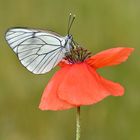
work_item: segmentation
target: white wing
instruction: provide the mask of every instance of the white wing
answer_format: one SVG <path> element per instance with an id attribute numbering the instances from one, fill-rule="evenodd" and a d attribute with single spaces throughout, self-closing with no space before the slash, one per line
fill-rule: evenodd
<path id="1" fill-rule="evenodd" d="M 8 43 L 13 50 L 18 56 L 19 59 L 24 66 L 30 71 L 35 74 L 41 74 L 45 73 L 49 71 L 53 68 L 62 60 L 65 55 L 65 51 L 66 51 L 64 47 L 65 43 L 65 38 L 58 35 L 54 33 L 47 31 L 36 30 L 32 29 L 20 28 L 15 28 L 8 30 L 6 34 L 6 39 Z"/>

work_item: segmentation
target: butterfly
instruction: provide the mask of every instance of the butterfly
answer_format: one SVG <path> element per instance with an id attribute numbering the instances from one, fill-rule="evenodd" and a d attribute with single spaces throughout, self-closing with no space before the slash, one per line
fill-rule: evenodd
<path id="1" fill-rule="evenodd" d="M 68 32 L 66 36 L 64 36 L 64 37 L 54 32 L 42 30 L 34 29 L 23 28 L 17 27 L 19 28 L 12 28 L 7 30 L 5 37 L 7 42 L 12 49 L 17 55 L 21 63 L 22 64 L 31 72 L 35 74 L 43 74 L 48 72 L 58 64 L 74 46 L 74 43 L 72 35 L 69 34 L 70 30 L 70 29 L 75 18 L 75 14 L 72 18 L 71 13 L 69 17 L 68 28 Z"/>

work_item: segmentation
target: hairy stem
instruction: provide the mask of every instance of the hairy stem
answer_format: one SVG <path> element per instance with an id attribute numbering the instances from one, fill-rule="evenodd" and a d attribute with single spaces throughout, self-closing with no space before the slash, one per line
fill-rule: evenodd
<path id="1" fill-rule="evenodd" d="M 76 118 L 76 140 L 80 140 L 80 107 L 77 107 Z"/>

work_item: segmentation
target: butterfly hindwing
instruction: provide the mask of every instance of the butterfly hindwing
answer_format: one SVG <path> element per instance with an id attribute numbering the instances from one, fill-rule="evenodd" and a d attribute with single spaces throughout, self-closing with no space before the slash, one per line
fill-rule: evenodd
<path id="1" fill-rule="evenodd" d="M 33 73 L 37 74 L 41 74 L 45 73 L 49 71 L 53 68 L 61 61 L 64 56 L 65 48 L 64 49 L 65 40 L 64 38 L 58 35 L 51 32 L 44 31 L 31 29 L 19 28 L 14 28 L 9 30 L 8 30 L 6 34 L 6 39 L 8 43 L 13 50 L 18 56 L 18 57 L 21 62 L 27 69 Z"/>

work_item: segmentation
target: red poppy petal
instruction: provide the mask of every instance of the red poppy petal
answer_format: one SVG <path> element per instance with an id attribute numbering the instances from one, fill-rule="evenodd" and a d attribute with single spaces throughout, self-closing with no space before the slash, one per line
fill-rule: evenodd
<path id="1" fill-rule="evenodd" d="M 129 48 L 117 47 L 119 48 L 114 48 L 103 51 L 97 54 L 86 60 L 87 63 L 95 68 L 100 68 L 106 66 L 116 65 L 121 63 L 125 61 L 134 49 L 133 48 Z"/>
<path id="2" fill-rule="evenodd" d="M 75 105 L 70 104 L 67 102 L 63 100 L 58 97 L 57 92 L 59 86 L 69 69 L 70 68 L 66 67 L 62 69 L 55 73 L 55 74 L 50 81 L 46 87 L 43 93 L 39 107 L 42 110 L 61 110 L 68 109 L 76 106 L 73 106 Z"/>
<path id="3" fill-rule="evenodd" d="M 100 79 L 100 77 L 93 68 L 89 66 L 85 63 L 80 63 L 82 64 L 76 64 L 72 65 L 68 73 L 64 78 L 62 82 L 59 87 L 58 91 L 58 95 L 61 99 L 65 100 L 70 103 L 78 106 L 83 105 L 87 105 L 95 103 L 101 100 L 110 94 L 104 85 L 102 85 L 102 83 Z"/>
<path id="4" fill-rule="evenodd" d="M 102 84 L 111 95 L 116 96 L 122 96 L 124 93 L 124 87 L 122 86 L 118 83 L 113 82 L 102 77 L 100 77 L 100 79 Z"/>
<path id="5" fill-rule="evenodd" d="M 58 63 L 58 66 L 63 67 L 69 65 L 67 60 L 63 59 Z"/>

